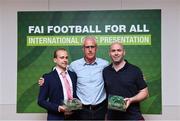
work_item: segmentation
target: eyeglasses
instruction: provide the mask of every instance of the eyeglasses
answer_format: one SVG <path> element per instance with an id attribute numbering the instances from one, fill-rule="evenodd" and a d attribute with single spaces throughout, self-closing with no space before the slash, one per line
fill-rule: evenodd
<path id="1" fill-rule="evenodd" d="M 84 46 L 84 48 L 88 49 L 91 48 L 93 49 L 97 46 Z"/>

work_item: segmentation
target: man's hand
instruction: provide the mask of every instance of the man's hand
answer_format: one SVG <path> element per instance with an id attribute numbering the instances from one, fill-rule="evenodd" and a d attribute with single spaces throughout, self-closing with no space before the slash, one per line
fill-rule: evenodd
<path id="1" fill-rule="evenodd" d="M 64 112 L 65 115 L 71 115 L 73 112 L 70 110 L 64 105 L 60 106 L 58 108 L 59 113 L 60 112 Z"/>
<path id="2" fill-rule="evenodd" d="M 130 98 L 125 98 L 124 100 L 126 103 L 126 110 L 132 102 L 132 99 Z"/>
<path id="3" fill-rule="evenodd" d="M 125 98 L 124 100 L 126 101 L 126 108 L 128 108 L 131 103 L 140 102 L 147 98 L 149 96 L 148 89 L 147 87 L 143 89 L 138 92 L 139 93 L 134 96 L 129 98 Z"/>
<path id="4" fill-rule="evenodd" d="M 38 81 L 39 86 L 42 86 L 44 83 L 44 78 L 41 77 Z"/>

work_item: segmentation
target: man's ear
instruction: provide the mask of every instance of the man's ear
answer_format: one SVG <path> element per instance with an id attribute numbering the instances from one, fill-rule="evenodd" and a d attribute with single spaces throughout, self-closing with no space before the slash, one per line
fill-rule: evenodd
<path id="1" fill-rule="evenodd" d="M 98 46 L 96 46 L 96 52 L 98 50 Z"/>
<path id="2" fill-rule="evenodd" d="M 57 59 L 55 58 L 53 59 L 54 63 L 57 63 Z"/>
<path id="3" fill-rule="evenodd" d="M 126 51 L 124 49 L 124 57 L 126 55 Z"/>
<path id="4" fill-rule="evenodd" d="M 84 53 L 84 46 L 82 46 L 82 50 Z"/>

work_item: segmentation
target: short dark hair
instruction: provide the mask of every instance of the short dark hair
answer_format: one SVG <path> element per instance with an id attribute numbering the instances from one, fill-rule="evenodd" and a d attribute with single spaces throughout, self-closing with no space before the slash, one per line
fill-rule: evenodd
<path id="1" fill-rule="evenodd" d="M 54 58 L 57 58 L 57 51 L 61 51 L 59 50 L 63 51 L 67 51 L 66 52 L 68 51 L 64 48 L 59 48 L 55 50 L 54 53 Z"/>

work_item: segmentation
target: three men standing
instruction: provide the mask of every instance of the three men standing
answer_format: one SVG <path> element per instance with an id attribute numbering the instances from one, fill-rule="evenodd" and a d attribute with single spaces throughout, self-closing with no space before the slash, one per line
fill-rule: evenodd
<path id="1" fill-rule="evenodd" d="M 126 106 L 127 110 L 124 112 L 112 110 L 108 110 L 107 117 L 108 119 L 128 120 L 139 120 L 143 119 L 142 115 L 140 111 L 139 103 L 147 97 L 148 97 L 148 90 L 141 71 L 139 68 L 131 64 L 124 60 L 125 52 L 124 48 L 122 44 L 116 42 L 111 44 L 109 52 L 112 62 L 109 66 L 107 61 L 103 59 L 96 57 L 97 47 L 96 38 L 91 36 L 86 36 L 83 42 L 83 49 L 84 57 L 73 62 L 69 65 L 69 70 L 76 73 L 77 79 L 77 86 L 76 84 L 77 90 L 75 88 L 74 91 L 76 90 L 77 96 L 81 101 L 83 105 L 82 109 L 78 113 L 78 117 L 75 119 L 88 120 L 104 120 L 107 110 L 107 98 L 109 94 L 122 96 L 125 98 Z M 55 90 L 57 88 L 54 88 L 54 92 Z M 46 83 L 46 78 L 45 81 Z M 39 92 L 42 93 L 44 92 Z"/>

